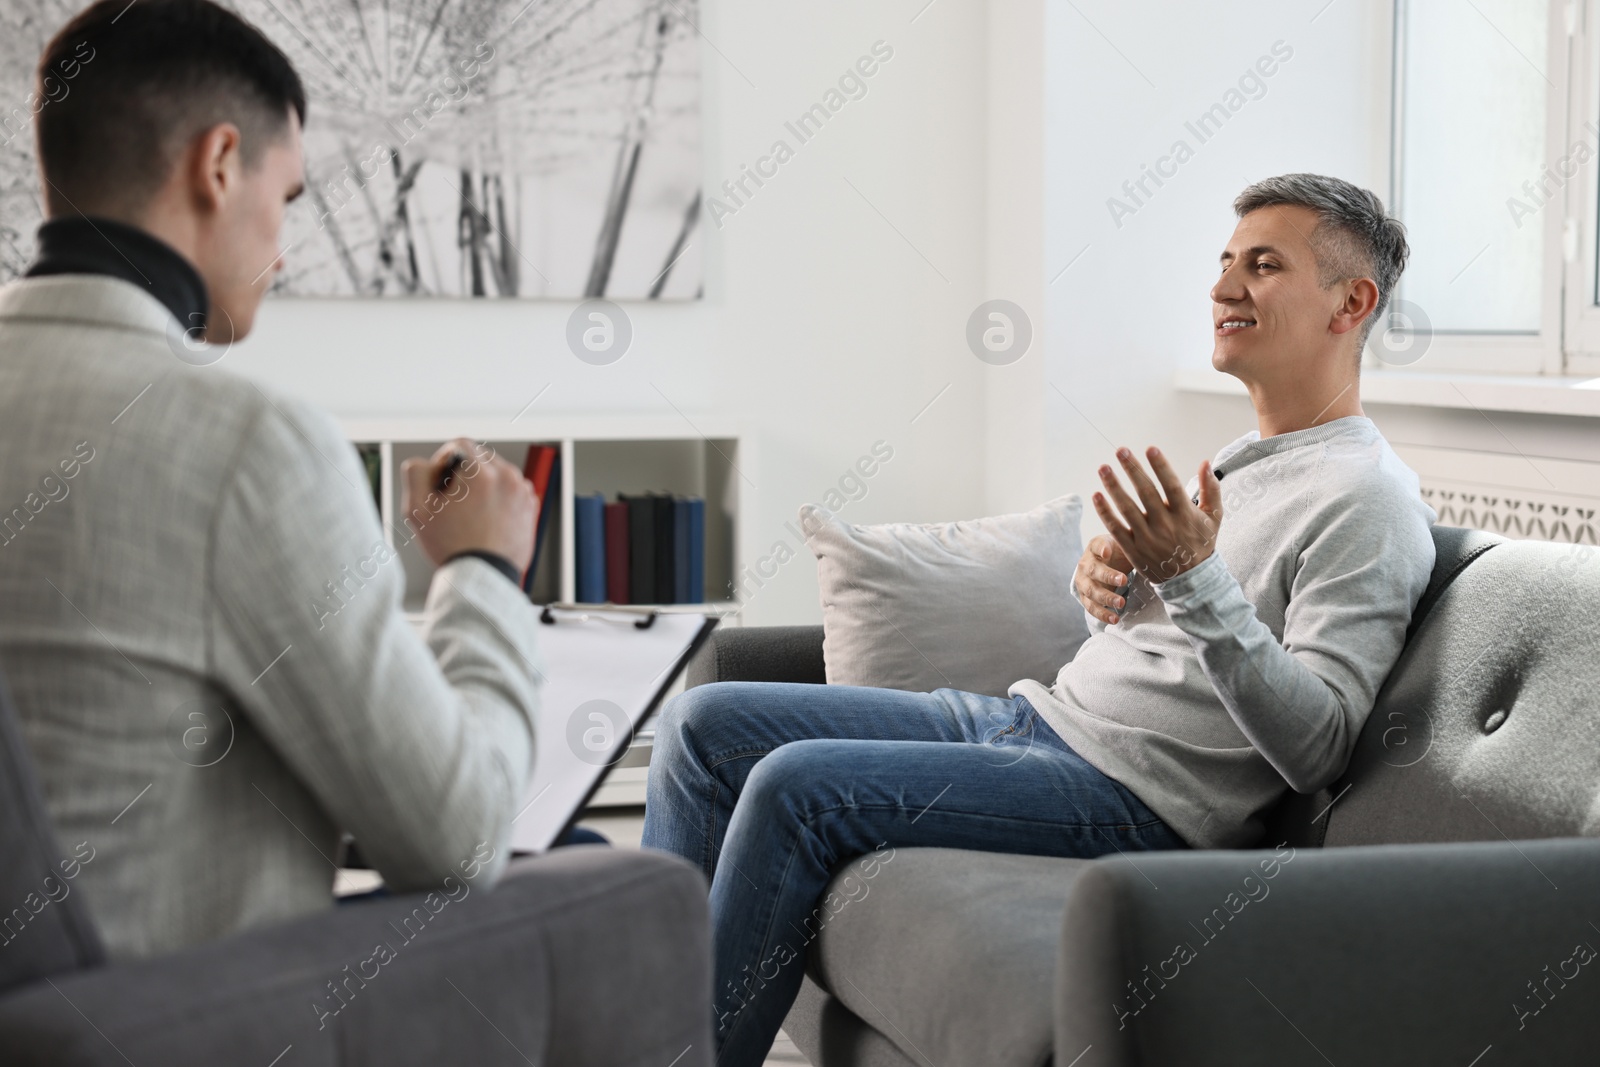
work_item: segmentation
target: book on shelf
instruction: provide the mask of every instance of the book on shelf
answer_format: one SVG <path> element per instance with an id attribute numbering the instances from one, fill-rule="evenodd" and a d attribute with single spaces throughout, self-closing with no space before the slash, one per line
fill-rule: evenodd
<path id="1" fill-rule="evenodd" d="M 651 493 L 649 497 L 653 511 L 655 543 L 655 566 L 656 570 L 655 595 L 649 599 L 656 603 L 675 603 L 674 586 L 674 529 L 671 496 Z"/>
<path id="2" fill-rule="evenodd" d="M 606 578 L 605 598 L 616 604 L 630 604 L 629 565 L 629 517 L 626 503 L 618 501 L 606 503 L 604 509 L 606 561 Z"/>
<path id="3" fill-rule="evenodd" d="M 691 603 L 689 594 L 689 510 L 687 498 L 673 497 L 668 500 L 673 522 L 673 549 L 674 557 L 672 569 L 673 584 L 672 597 L 675 603 Z"/>
<path id="4" fill-rule="evenodd" d="M 619 494 L 615 502 L 606 502 L 602 493 L 590 493 L 575 498 L 575 527 L 577 598 L 578 603 L 652 604 L 702 603 L 704 599 L 704 554 L 705 502 L 700 498 L 659 493 Z"/>
<path id="5" fill-rule="evenodd" d="M 602 493 L 596 493 L 577 495 L 574 500 L 576 532 L 575 549 L 576 601 L 583 603 L 604 603 L 606 598 L 605 500 Z"/>
<path id="6" fill-rule="evenodd" d="M 705 600 L 705 502 L 703 498 L 690 497 L 685 500 L 688 511 L 687 529 L 689 542 L 687 556 L 688 586 L 683 602 L 704 604 Z"/>
<path id="7" fill-rule="evenodd" d="M 630 576 L 629 597 L 630 603 L 648 603 L 654 601 L 655 575 L 654 518 L 653 508 L 646 496 L 619 494 L 619 499 L 628 509 Z"/>
<path id="8" fill-rule="evenodd" d="M 549 505 L 559 497 L 561 466 L 559 462 L 559 447 L 552 445 L 530 444 L 524 467 L 524 475 L 533 483 L 535 497 L 539 504 L 534 537 L 534 552 L 528 569 L 523 577 L 522 586 L 525 592 L 530 590 L 551 522 L 550 513 L 555 509 Z"/>

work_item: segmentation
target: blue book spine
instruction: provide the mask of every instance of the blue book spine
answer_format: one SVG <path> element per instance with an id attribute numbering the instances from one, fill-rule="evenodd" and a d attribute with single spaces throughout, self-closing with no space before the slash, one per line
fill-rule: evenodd
<path id="1" fill-rule="evenodd" d="M 603 603 L 606 599 L 605 562 L 604 497 L 598 493 L 575 497 L 576 600 L 583 603 Z"/>
<path id="2" fill-rule="evenodd" d="M 694 602 L 689 595 L 690 580 L 689 511 L 689 501 L 681 496 L 673 499 L 674 536 L 673 540 L 674 554 L 673 576 L 674 602 L 682 604 Z"/>
<path id="3" fill-rule="evenodd" d="M 687 501 L 688 509 L 688 524 L 687 531 L 688 551 L 687 568 L 688 576 L 687 603 L 705 603 L 704 563 L 705 559 L 705 501 L 701 498 L 691 498 Z"/>

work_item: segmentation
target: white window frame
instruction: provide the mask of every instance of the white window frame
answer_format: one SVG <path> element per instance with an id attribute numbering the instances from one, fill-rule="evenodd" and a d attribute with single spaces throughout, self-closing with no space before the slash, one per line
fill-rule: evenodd
<path id="1" fill-rule="evenodd" d="M 1563 234 L 1576 207 L 1573 188 L 1581 183 L 1570 179 L 1553 201 L 1538 213 L 1543 230 L 1543 283 L 1538 334 L 1432 330 L 1426 357 L 1409 371 L 1450 371 L 1482 374 L 1553 375 L 1576 372 L 1563 350 L 1564 302 L 1574 274 L 1564 257 Z M 1552 165 L 1565 154 L 1568 138 L 1570 103 L 1577 88 L 1569 76 L 1569 57 L 1577 53 L 1578 3 L 1592 9 L 1600 0 L 1551 0 L 1544 72 L 1554 87 L 1546 96 L 1546 158 Z M 1391 102 L 1390 157 L 1390 210 L 1404 222 L 1406 212 L 1402 196 L 1404 97 L 1404 6 L 1413 0 L 1394 0 L 1390 5 Z M 1599 159 L 1590 161 L 1580 172 L 1592 190 L 1595 170 L 1600 170 Z M 1600 367 L 1600 318 L 1594 319 L 1595 360 Z M 1595 218 L 1590 195 L 1587 231 L 1592 241 Z M 1396 296 L 1406 298 L 1406 281 L 1403 275 Z M 1413 325 L 1396 326 L 1396 333 L 1411 334 Z M 1369 353 L 1368 367 L 1382 368 Z M 1579 65 L 1587 75 L 1594 65 Z"/>
<path id="2" fill-rule="evenodd" d="M 1565 275 L 1566 374 L 1589 376 L 1600 375 L 1600 309 L 1595 302 L 1597 281 L 1597 231 L 1600 227 L 1600 135 L 1593 131 L 1600 128 L 1600 0 L 1570 0 L 1570 53 L 1573 58 L 1565 136 L 1557 164 L 1573 144 L 1583 142 L 1597 153 L 1582 165 L 1567 184 L 1566 218 L 1573 237 L 1568 251 L 1572 253 Z"/>

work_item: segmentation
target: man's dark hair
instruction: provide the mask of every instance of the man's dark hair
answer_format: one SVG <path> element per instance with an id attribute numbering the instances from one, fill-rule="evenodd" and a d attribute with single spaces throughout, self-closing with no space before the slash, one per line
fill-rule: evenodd
<path id="1" fill-rule="evenodd" d="M 69 21 L 46 46 L 36 70 L 36 89 L 43 104 L 35 120 L 38 156 L 52 213 L 137 213 L 165 181 L 171 169 L 196 135 L 221 122 L 233 122 L 241 131 L 240 153 L 246 166 L 256 165 L 266 147 L 286 134 L 291 107 L 303 126 L 307 104 L 301 82 L 288 58 L 249 23 L 209 0 L 99 0 Z"/>
<path id="2" fill-rule="evenodd" d="M 1378 196 L 1342 179 L 1307 173 L 1293 173 L 1265 179 L 1246 188 L 1232 205 L 1239 218 L 1257 209 L 1275 205 L 1294 205 L 1310 208 L 1318 214 L 1319 222 L 1308 239 L 1319 268 L 1319 284 L 1325 289 L 1339 281 L 1364 277 L 1373 279 L 1379 295 L 1373 312 L 1361 326 L 1357 342 L 1358 356 L 1389 302 L 1406 265 L 1409 252 L 1403 224 L 1388 214 Z"/>

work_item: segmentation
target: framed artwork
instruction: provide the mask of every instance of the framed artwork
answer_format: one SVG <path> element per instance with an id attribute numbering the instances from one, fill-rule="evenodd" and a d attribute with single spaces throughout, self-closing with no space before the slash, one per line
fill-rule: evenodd
<path id="1" fill-rule="evenodd" d="M 230 5 L 288 54 L 306 86 L 309 113 L 303 136 L 308 189 L 285 218 L 284 263 L 272 291 L 292 296 L 694 299 L 702 295 L 700 103 L 696 0 L 231 0 Z M 32 145 L 32 115 L 50 104 L 33 83 L 32 72 L 45 42 L 78 6 L 53 0 L 10 0 L 0 21 L 12 23 L 0 46 L 9 52 L 0 79 L 15 106 L 8 122 L 0 117 L 0 159 L 0 277 L 14 278 L 31 260 L 33 233 L 42 217 Z M 93 77 L 92 58 L 74 76 Z"/>

